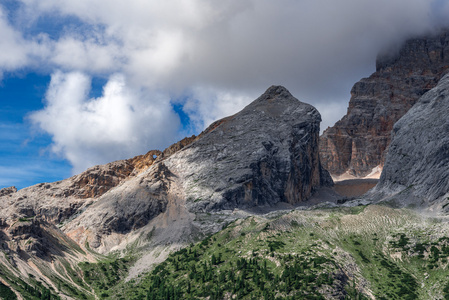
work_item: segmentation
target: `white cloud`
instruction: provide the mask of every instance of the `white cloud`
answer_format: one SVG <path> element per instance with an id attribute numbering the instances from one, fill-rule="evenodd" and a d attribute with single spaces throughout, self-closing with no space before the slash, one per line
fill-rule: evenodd
<path id="1" fill-rule="evenodd" d="M 237 0 L 223 1 L 191 0 L 134 0 L 130 1 L 116 0 L 20 0 L 22 5 L 13 29 L 4 16 L 0 14 L 0 68 L 11 69 L 27 66 L 48 70 L 58 69 L 64 71 L 54 73 L 47 96 L 45 109 L 32 115 L 35 124 L 53 136 L 53 150 L 69 158 L 77 171 L 90 165 L 145 152 L 149 148 L 159 147 L 176 138 L 176 117 L 172 111 L 168 95 L 174 95 L 181 100 L 194 125 L 199 131 L 216 119 L 234 113 L 256 98 L 272 84 L 284 84 L 299 100 L 315 105 L 321 112 L 325 127 L 340 119 L 347 106 L 351 86 L 358 80 L 374 71 L 374 60 L 379 51 L 412 35 L 422 33 L 438 25 L 449 25 L 449 19 L 441 17 L 441 11 L 447 11 L 449 0 L 301 0 Z M 58 34 L 52 35 L 45 31 L 25 38 L 23 33 L 45 18 L 74 19 L 78 21 L 58 29 Z M 88 99 L 91 76 L 110 77 L 103 96 L 97 99 Z M 141 124 L 147 123 L 156 130 L 150 130 Z"/>
<path id="2" fill-rule="evenodd" d="M 82 70 L 97 73 L 115 72 L 121 66 L 117 66 L 123 56 L 118 48 L 118 46 L 113 43 L 105 44 L 101 44 L 96 40 L 92 39 L 82 40 L 72 36 L 66 36 L 54 43 L 52 43 L 53 49 L 53 53 L 50 59 L 54 64 L 69 70 Z"/>
<path id="3" fill-rule="evenodd" d="M 243 108 L 254 99 L 250 96 L 239 93 L 234 93 L 208 88 L 195 88 L 192 92 L 191 96 L 187 98 L 184 107 L 184 111 L 190 116 L 192 124 L 198 132 L 211 124 L 213 122 L 224 117 L 235 114 Z"/>
<path id="4" fill-rule="evenodd" d="M 5 14 L 0 5 L 0 72 L 12 70 L 23 67 L 28 64 L 27 52 L 28 46 L 26 41 L 22 37 L 21 33 L 10 26 L 8 22 Z"/>
<path id="5" fill-rule="evenodd" d="M 262 0 L 235 0 L 223 2 L 212 2 L 204 0 L 143 1 L 97 0 L 60 1 L 56 0 L 22 0 L 28 12 L 23 18 L 46 14 L 76 17 L 90 25 L 88 33 L 78 28 L 66 28 L 67 32 L 58 40 L 54 42 L 51 60 L 59 69 L 89 72 L 122 72 L 136 84 L 170 90 L 183 90 L 198 86 L 216 87 L 234 92 L 258 89 L 263 90 L 273 83 L 280 83 L 291 87 L 303 97 L 317 102 L 335 98 L 335 92 L 349 91 L 348 83 L 341 84 L 341 79 L 351 77 L 351 82 L 372 69 L 377 51 L 390 44 L 403 41 L 405 37 L 428 30 L 434 25 L 432 5 L 435 1 L 413 0 L 343 0 L 338 2 L 329 0 L 280 1 Z"/>
<path id="6" fill-rule="evenodd" d="M 80 172 L 92 165 L 130 157 L 144 153 L 151 148 L 165 146 L 169 140 L 175 138 L 179 123 L 179 118 L 173 113 L 168 97 L 128 86 L 123 75 L 119 74 L 112 75 L 104 88 L 102 97 L 96 98 L 87 98 L 90 87 L 90 77 L 80 72 L 64 73 L 58 71 L 53 74 L 46 98 L 45 108 L 30 115 L 31 121 L 45 131 L 53 136 L 53 144 L 51 150 L 66 157 L 74 167 L 74 172 Z"/>

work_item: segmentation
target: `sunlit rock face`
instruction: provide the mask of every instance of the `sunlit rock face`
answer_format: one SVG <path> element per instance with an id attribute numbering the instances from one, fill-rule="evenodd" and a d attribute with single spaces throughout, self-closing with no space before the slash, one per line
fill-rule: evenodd
<path id="1" fill-rule="evenodd" d="M 369 77 L 361 80 L 353 86 L 347 114 L 332 127 L 326 129 L 320 139 L 320 155 L 323 166 L 334 176 L 345 174 L 361 177 L 367 175 L 378 166 L 383 166 L 385 158 L 385 151 L 388 147 L 393 126 L 416 102 L 425 93 L 435 87 L 449 66 L 449 34 L 447 30 L 438 35 L 408 40 L 402 47 L 399 52 L 386 55 L 379 55 L 376 64 L 376 72 Z"/>
<path id="2" fill-rule="evenodd" d="M 58 224 L 67 220 L 111 189 L 117 186 L 131 178 L 136 176 L 141 172 L 151 166 L 163 152 L 156 150 L 151 150 L 147 154 L 134 157 L 134 158 L 112 162 L 104 165 L 98 165 L 90 168 L 82 173 L 61 181 L 50 183 L 43 183 L 22 189 L 18 191 L 15 187 L 11 187 L 0 190 L 0 217 L 7 219 L 12 219 L 18 217 L 37 217 L 49 222 Z"/>
<path id="3" fill-rule="evenodd" d="M 449 75 L 445 75 L 435 88 L 424 95 L 407 114 L 406 114 L 393 126 L 392 141 L 387 154 L 385 165 L 379 183 L 371 193 L 371 197 L 383 198 L 394 202 L 402 206 L 420 206 L 427 207 L 435 205 L 447 209 L 449 189 Z"/>

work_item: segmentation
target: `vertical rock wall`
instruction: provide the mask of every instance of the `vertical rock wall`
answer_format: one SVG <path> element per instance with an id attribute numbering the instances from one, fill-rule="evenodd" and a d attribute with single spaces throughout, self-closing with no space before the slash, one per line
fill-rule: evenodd
<path id="1" fill-rule="evenodd" d="M 378 185 L 371 193 L 372 197 L 386 197 L 404 206 L 411 205 L 428 206 L 435 200 L 442 199 L 442 205 L 448 212 L 449 194 L 449 75 L 445 75 L 434 89 L 424 95 L 407 114 L 402 117 L 395 125 L 393 130 L 392 141 L 387 154 L 385 166 Z"/>
<path id="2" fill-rule="evenodd" d="M 320 139 L 320 155 L 323 166 L 334 176 L 345 174 L 356 176 L 366 176 L 377 166 L 384 166 L 385 152 L 390 142 L 390 136 L 393 126 L 416 102 L 421 96 L 435 86 L 449 67 L 449 30 L 441 33 L 430 37 L 416 38 L 407 41 L 396 55 L 379 55 L 376 64 L 376 72 L 369 77 L 361 80 L 353 86 L 347 114 L 332 127 L 326 129 Z"/>

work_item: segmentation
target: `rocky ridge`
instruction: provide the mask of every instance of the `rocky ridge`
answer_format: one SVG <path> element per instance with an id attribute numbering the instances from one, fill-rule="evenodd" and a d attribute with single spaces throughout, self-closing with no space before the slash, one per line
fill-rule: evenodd
<path id="1" fill-rule="evenodd" d="M 332 127 L 326 129 L 320 139 L 320 155 L 322 164 L 333 176 L 338 177 L 344 174 L 357 177 L 362 177 L 368 175 L 377 167 L 381 168 L 384 164 L 386 150 L 390 142 L 390 136 L 393 126 L 416 102 L 422 95 L 434 87 L 449 68 L 449 31 L 444 31 L 439 34 L 432 36 L 411 39 L 406 41 L 398 53 L 394 54 L 379 55 L 376 64 L 376 71 L 368 78 L 364 78 L 353 86 L 347 114 Z"/>
<path id="2" fill-rule="evenodd" d="M 440 211 L 448 212 L 449 196 L 449 117 L 449 74 L 441 79 L 437 86 L 423 96 L 408 113 L 403 116 L 394 126 L 392 136 L 392 141 L 387 154 L 386 161 L 380 180 L 376 188 L 371 191 L 368 196 L 373 198 L 391 202 L 401 206 L 433 207 Z"/>
<path id="3" fill-rule="evenodd" d="M 117 161 L 103 165 L 95 166 L 78 175 L 73 176 L 65 180 L 52 183 L 43 183 L 19 190 L 14 187 L 5 188 L 0 191 L 0 218 L 4 219 L 24 217 L 38 217 L 46 220 L 52 223 L 58 224 L 65 221 L 73 215 L 92 203 L 97 198 L 116 186 L 130 178 L 137 176 L 141 171 L 151 166 L 163 152 L 156 150 L 151 150 L 147 154 L 134 157 L 130 159 Z"/>

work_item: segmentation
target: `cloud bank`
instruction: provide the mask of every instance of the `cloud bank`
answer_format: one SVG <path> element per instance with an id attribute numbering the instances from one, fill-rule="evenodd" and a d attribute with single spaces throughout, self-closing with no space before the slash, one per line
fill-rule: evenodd
<path id="1" fill-rule="evenodd" d="M 13 10 L 3 7 L 0 17 L 0 30 L 3 38 L 0 44 L 0 71 L 9 71 L 27 67 L 52 74 L 44 109 L 31 115 L 32 123 L 53 136 L 52 150 L 68 158 L 77 172 L 90 165 L 165 146 L 178 137 L 179 122 L 172 105 L 181 105 L 191 121 L 188 127 L 197 132 L 216 119 L 236 112 L 274 84 L 285 85 L 298 99 L 315 105 L 323 115 L 323 127 L 332 126 L 346 111 L 351 86 L 361 77 L 369 76 L 374 69 L 376 55 L 379 51 L 400 43 L 410 36 L 429 32 L 447 24 L 448 1 L 434 0 L 343 0 L 339 1 L 327 0 L 235 0 L 214 2 L 203 0 L 140 1 L 104 0 L 61 1 L 57 0 L 17 0 L 17 7 Z M 90 80 L 94 77 L 108 79 L 101 98 L 89 98 Z M 59 24 L 56 30 L 52 24 Z"/>

